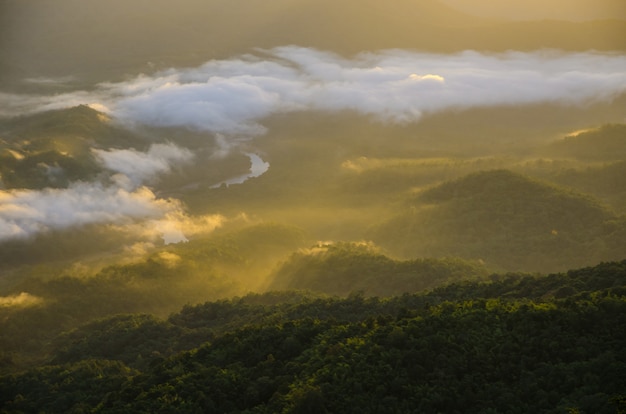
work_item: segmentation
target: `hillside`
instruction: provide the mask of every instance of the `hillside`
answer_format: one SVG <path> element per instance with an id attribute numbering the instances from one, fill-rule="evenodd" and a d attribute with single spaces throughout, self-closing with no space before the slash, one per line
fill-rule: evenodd
<path id="1" fill-rule="evenodd" d="M 626 360 L 622 357 L 626 339 L 620 327 L 626 322 L 625 279 L 626 262 L 615 262 L 548 276 L 493 276 L 491 281 L 452 285 L 430 293 L 397 297 L 385 300 L 352 296 L 344 300 L 292 293 L 252 295 L 237 299 L 190 306 L 164 320 L 144 315 L 117 316 L 91 323 L 55 339 L 46 364 L 20 373 L 0 377 L 0 388 L 5 396 L 0 409 L 10 412 L 89 410 L 95 412 L 139 411 L 198 412 L 204 411 L 237 412 L 413 412 L 417 408 L 424 412 L 447 411 L 481 412 L 520 409 L 527 412 L 576 410 L 582 412 L 613 413 L 624 409 Z"/>
<path id="2" fill-rule="evenodd" d="M 553 143 L 546 148 L 546 152 L 553 157 L 573 158 L 586 161 L 602 161 L 607 162 L 623 160 L 623 154 L 626 153 L 626 124 L 610 124 L 599 127 L 575 132 Z"/>
<path id="3" fill-rule="evenodd" d="M 626 180 L 622 179 L 626 176 L 626 162 L 622 161 L 618 161 L 613 163 L 603 163 L 600 165 L 595 165 L 582 169 L 569 169 L 551 174 L 550 180 L 556 183 L 577 189 L 591 195 L 595 196 L 609 204 L 614 210 L 622 214 L 626 213 Z"/>
<path id="4" fill-rule="evenodd" d="M 17 189 L 66 188 L 72 182 L 83 180 L 92 180 L 104 170 L 98 163 L 91 150 L 95 148 L 105 148 L 126 146 L 143 148 L 148 143 L 136 134 L 112 124 L 106 116 L 86 106 L 82 105 L 73 108 L 45 112 L 33 115 L 11 118 L 0 123 L 0 175 L 0 185 L 7 189 Z"/>
<path id="5" fill-rule="evenodd" d="M 307 250 L 295 253 L 271 276 L 272 280 L 269 288 L 275 290 L 304 290 L 342 296 L 359 292 L 368 296 L 391 296 L 428 290 L 446 284 L 463 280 L 467 281 L 485 278 L 489 272 L 482 265 L 453 259 L 421 259 L 402 261 L 392 259 L 384 255 L 374 245 L 362 244 L 337 243 L 319 245 Z"/>
<path id="6" fill-rule="evenodd" d="M 78 181 L 90 181 L 107 177 L 106 171 L 120 166 L 107 164 L 106 153 L 126 154 L 125 164 L 134 162 L 139 165 L 125 167 L 140 171 L 145 160 L 133 159 L 133 155 L 159 145 L 169 146 L 170 153 L 178 147 L 172 141 L 191 147 L 199 157 L 208 156 L 215 151 L 216 144 L 213 136 L 188 130 L 169 131 L 133 127 L 112 119 L 104 113 L 85 105 L 0 119 L 0 174 L 1 184 L 7 189 L 18 189 L 65 188 Z M 163 191 L 171 191 L 198 180 L 207 180 L 217 182 L 248 168 L 248 158 L 240 154 L 227 154 L 195 168 L 177 169 L 178 174 L 169 174 L 166 181 L 163 173 L 158 177 Z M 169 159 L 167 154 L 155 154 L 162 159 L 151 163 Z M 160 172 L 170 172 L 169 168 Z"/>
<path id="7" fill-rule="evenodd" d="M 564 269 L 571 263 L 583 265 L 586 260 L 602 260 L 611 256 L 619 257 L 625 229 L 624 221 L 591 197 L 505 170 L 494 170 L 475 173 L 438 185 L 421 193 L 411 200 L 405 211 L 373 230 L 372 239 L 392 252 L 408 257 L 433 256 L 454 256 L 484 261 L 488 264 L 511 270 L 537 271 L 542 267 L 553 270 Z"/>

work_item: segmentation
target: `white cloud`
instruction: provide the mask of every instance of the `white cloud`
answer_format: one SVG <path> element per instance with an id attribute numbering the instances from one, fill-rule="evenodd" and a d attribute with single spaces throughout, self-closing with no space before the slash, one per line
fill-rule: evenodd
<path id="1" fill-rule="evenodd" d="M 552 102 L 571 104 L 593 100 L 604 100 L 626 91 L 626 56 L 594 53 L 565 53 L 545 51 L 531 53 L 515 52 L 488 55 L 470 51 L 452 55 L 438 55 L 395 50 L 360 55 L 350 60 L 316 50 L 294 47 L 283 47 L 267 51 L 265 62 L 251 55 L 238 59 L 210 62 L 198 68 L 174 71 L 152 78 L 143 77 L 114 87 L 120 99 L 108 106 L 120 118 L 148 124 L 166 126 L 185 126 L 229 134 L 258 134 L 265 131 L 259 123 L 264 117 L 274 113 L 310 109 L 331 111 L 354 110 L 386 121 L 405 122 L 417 121 L 425 113 L 448 109 L 492 105 L 507 105 Z"/>
<path id="2" fill-rule="evenodd" d="M 43 231 L 67 228 L 71 226 L 98 223 L 123 223 L 146 218 L 161 219 L 181 208 L 176 201 L 159 199 L 145 186 L 131 191 L 115 186 L 105 187 L 96 183 L 77 183 L 66 189 L 20 190 L 0 191 L 0 240 L 28 237 Z"/>
<path id="3" fill-rule="evenodd" d="M 470 51 L 452 55 L 441 55 L 392 50 L 359 55 L 352 59 L 345 59 L 329 53 L 298 47 L 281 47 L 264 52 L 265 60 L 249 55 L 241 58 L 209 62 L 197 68 L 170 71 L 151 77 L 142 76 L 129 82 L 105 85 L 103 91 L 110 94 L 106 105 L 119 119 L 159 126 L 182 126 L 231 135 L 256 135 L 266 131 L 260 123 L 263 118 L 274 113 L 309 110 L 339 111 L 352 110 L 390 122 L 414 122 L 426 113 L 449 109 L 493 105 L 508 105 L 553 102 L 572 104 L 594 100 L 605 100 L 626 91 L 626 56 L 595 53 L 564 53 L 551 51 L 484 54 Z"/>
<path id="4" fill-rule="evenodd" d="M 187 149 L 181 148 L 173 144 L 169 143 L 167 144 L 153 144 L 147 152 L 140 152 L 133 149 L 114 149 L 108 150 L 92 149 L 93 152 L 106 168 L 112 171 L 123 174 L 129 180 L 123 180 L 128 182 L 123 188 L 136 188 L 142 184 L 152 179 L 157 175 L 169 172 L 173 164 L 177 164 L 189 162 L 193 158 L 193 154 Z"/>
<path id="5" fill-rule="evenodd" d="M 400 122 L 417 122 L 423 114 L 454 108 L 555 102 L 569 105 L 607 99 L 626 91 L 626 56 L 607 53 L 569 53 L 554 51 L 514 52 L 487 54 L 471 51 L 447 55 L 394 50 L 360 54 L 351 59 L 312 49 L 296 47 L 280 47 L 233 59 L 211 61 L 197 68 L 171 70 L 151 76 L 143 75 L 127 82 L 102 84 L 96 92 L 81 92 L 45 97 L 0 95 L 0 105 L 5 113 L 37 106 L 39 110 L 75 105 L 79 103 L 100 104 L 119 120 L 159 126 L 182 126 L 230 135 L 252 136 L 263 133 L 262 119 L 271 114 L 293 111 L 316 110 L 334 111 L 353 110 L 385 121 Z"/>

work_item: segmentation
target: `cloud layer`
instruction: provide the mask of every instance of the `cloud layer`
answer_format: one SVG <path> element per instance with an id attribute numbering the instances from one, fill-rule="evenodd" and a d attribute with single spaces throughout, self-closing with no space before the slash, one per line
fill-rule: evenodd
<path id="1" fill-rule="evenodd" d="M 229 143 L 264 133 L 263 119 L 272 114 L 312 110 L 332 112 L 350 110 L 387 122 L 416 122 L 426 114 L 445 110 L 497 105 L 515 105 L 552 102 L 570 105 L 607 100 L 626 92 L 626 56 L 606 53 L 568 53 L 548 51 L 483 54 L 471 51 L 450 55 L 430 54 L 396 50 L 362 54 L 350 59 L 308 48 L 281 47 L 231 59 L 210 61 L 198 68 L 174 69 L 148 76 L 143 75 L 125 82 L 101 84 L 92 91 L 81 91 L 50 96 L 29 96 L 0 93 L 0 117 L 85 104 L 107 112 L 117 121 L 155 126 L 192 128 L 214 133 L 221 147 L 228 149 Z M 117 174 L 115 183 L 108 187 L 99 184 L 77 183 L 66 189 L 0 191 L 0 240 L 31 235 L 42 231 L 90 223 L 123 223 L 137 219 L 164 220 L 179 210 L 175 202 L 157 199 L 153 193 L 142 185 L 158 174 L 167 173 L 174 164 L 187 162 L 193 157 L 190 151 L 171 144 L 155 144 L 145 154 L 131 149 L 93 150 L 96 156 L 106 168 Z M 175 229 L 167 227 L 171 240 L 185 239 Z"/>
<path id="2" fill-rule="evenodd" d="M 181 148 L 173 144 L 169 143 L 167 144 L 153 144 L 146 153 L 140 152 L 133 149 L 115 149 L 107 150 L 93 149 L 92 151 L 104 166 L 110 170 L 124 175 L 126 183 L 125 188 L 136 188 L 160 174 L 166 173 L 170 171 L 173 165 L 189 162 L 193 158 L 193 154 L 187 149 Z"/>
<path id="3" fill-rule="evenodd" d="M 148 188 L 144 187 L 131 191 L 115 186 L 107 187 L 94 183 L 78 183 L 66 189 L 22 190 L 0 191 L 0 241 L 15 238 L 21 238 L 31 236 L 43 231 L 67 228 L 71 226 L 98 223 L 127 223 L 137 219 L 153 218 L 158 219 L 179 209 L 178 203 L 170 200 L 157 199 Z"/>
<path id="4" fill-rule="evenodd" d="M 119 98 L 105 103 L 118 118 L 146 124 L 164 126 L 182 126 L 229 134 L 257 134 L 265 132 L 259 121 L 270 114 L 293 111 L 315 110 L 332 111 L 352 110 L 390 122 L 415 122 L 424 114 L 455 108 L 552 102 L 571 104 L 608 99 L 626 91 L 626 56 L 590 53 L 567 54 L 547 51 L 531 53 L 514 52 L 488 55 L 470 51 L 452 55 L 426 54 L 395 50 L 360 55 L 351 60 L 315 50 L 293 47 L 284 47 L 270 50 L 262 57 L 249 55 L 236 59 L 209 62 L 198 68 L 171 71 L 151 77 L 141 77 L 129 82 L 106 86 Z"/>
<path id="5" fill-rule="evenodd" d="M 453 108 L 557 102 L 565 104 L 574 104 L 607 99 L 626 91 L 626 56 L 606 53 L 567 53 L 554 51 L 514 52 L 499 54 L 483 54 L 471 51 L 449 55 L 421 53 L 397 50 L 361 54 L 351 59 L 312 49 L 295 47 L 281 47 L 232 59 L 210 61 L 199 67 L 178 70 L 174 69 L 151 76 L 140 76 L 127 82 L 102 84 L 96 92 L 78 92 L 45 98 L 0 94 L 5 114 L 30 108 L 41 110 L 84 104 L 98 104 L 100 108 L 107 108 L 117 119 L 156 126 L 181 126 L 231 135 L 253 135 L 263 133 L 262 119 L 270 114 L 294 111 L 317 110 L 333 111 L 351 110 L 392 122 L 415 122 L 425 114 Z"/>

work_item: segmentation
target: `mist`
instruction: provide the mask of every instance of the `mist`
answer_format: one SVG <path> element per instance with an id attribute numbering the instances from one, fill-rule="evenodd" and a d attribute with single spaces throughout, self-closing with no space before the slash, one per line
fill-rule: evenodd
<path id="1" fill-rule="evenodd" d="M 620 54 L 604 53 L 567 53 L 549 50 L 533 52 L 482 53 L 471 51 L 450 55 L 421 53 L 403 50 L 392 50 L 361 54 L 349 60 L 331 53 L 307 48 L 287 46 L 225 60 L 212 60 L 197 68 L 173 69 L 153 75 L 143 75 L 126 82 L 101 84 L 95 92 L 82 91 L 49 96 L 0 95 L 5 113 L 47 110 L 86 104 L 107 112 L 120 122 L 166 127 L 183 127 L 236 136 L 255 136 L 266 132 L 262 119 L 274 114 L 315 110 L 328 112 L 351 111 L 374 117 L 382 122 L 401 123 L 417 122 L 425 115 L 451 110 L 502 105 L 508 106 L 547 103 L 578 105 L 610 100 L 626 91 L 626 57 Z"/>
<path id="2" fill-rule="evenodd" d="M 107 150 L 93 149 L 92 151 L 107 169 L 124 175 L 115 181 L 125 183 L 133 189 L 150 180 L 159 175 L 168 173 L 171 169 L 173 165 L 178 165 L 190 162 L 194 156 L 188 149 L 184 149 L 171 144 L 152 144 L 147 152 L 142 152 L 132 149 L 113 149 Z"/>
<path id="3" fill-rule="evenodd" d="M 20 294 L 0 297 L 0 308 L 22 308 L 34 306 L 41 304 L 43 301 L 43 299 L 25 292 L 21 292 Z"/>
<path id="4" fill-rule="evenodd" d="M 10 190 L 0 192 L 0 240 L 18 237 L 27 237 L 42 231 L 53 229 L 61 229 L 76 225 L 96 223 L 118 223 L 127 222 L 140 218 L 159 218 L 177 209 L 179 204 L 170 200 L 157 199 L 148 188 L 142 187 L 134 191 L 129 191 L 116 186 L 105 187 L 94 183 L 77 183 L 66 189 L 46 189 L 41 191 L 25 190 Z"/>
<path id="5" fill-rule="evenodd" d="M 482 53 L 471 51 L 454 54 L 432 54 L 401 50 L 388 50 L 375 53 L 363 53 L 350 59 L 328 52 L 307 48 L 286 46 L 223 60 L 213 60 L 195 68 L 171 69 L 151 75 L 142 75 L 124 82 L 99 84 L 94 91 L 79 91 L 54 95 L 33 95 L 1 94 L 0 99 L 5 114 L 46 111 L 86 104 L 105 112 L 117 123 L 131 128 L 140 126 L 182 128 L 206 132 L 220 146 L 215 155 L 235 150 L 242 143 L 268 132 L 263 120 L 273 115 L 319 111 L 329 113 L 353 112 L 386 124 L 414 124 L 430 115 L 474 108 L 550 104 L 578 107 L 600 102 L 608 102 L 626 91 L 626 56 L 609 53 L 567 53 L 549 50 L 532 52 Z M 140 219 L 153 219 L 181 209 L 177 201 L 159 198 L 147 186 L 173 169 L 193 162 L 193 153 L 172 140 L 153 144 L 144 152 L 133 149 L 92 149 L 93 153 L 102 166 L 112 173 L 108 183 L 74 183 L 68 189 L 20 190 L 2 191 L 3 205 L 0 210 L 1 239 L 24 237 L 43 231 L 93 223 L 118 223 Z M 167 240 L 186 240 L 182 233 Z M 264 168 L 250 176 L 258 176 L 267 170 L 267 163 Z M 248 175 L 244 176 L 231 182 L 242 183 Z"/>

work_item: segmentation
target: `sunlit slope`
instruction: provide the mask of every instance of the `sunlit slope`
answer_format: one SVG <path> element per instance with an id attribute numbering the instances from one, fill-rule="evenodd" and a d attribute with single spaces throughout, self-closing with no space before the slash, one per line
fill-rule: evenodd
<path id="1" fill-rule="evenodd" d="M 13 118 L 0 124 L 0 178 L 2 186 L 7 189 L 25 188 L 30 189 L 39 189 L 47 187 L 63 188 L 76 181 L 90 181 L 103 171 L 102 166 L 98 164 L 91 150 L 97 148 L 123 147 L 127 148 L 134 147 L 141 148 L 147 146 L 148 142 L 136 134 L 112 124 L 106 116 L 86 106 L 80 106 L 63 110 L 54 110 L 33 115 Z"/>
<path id="2" fill-rule="evenodd" d="M 572 158 L 584 161 L 602 161 L 606 162 L 617 161 L 623 161 L 626 153 L 626 124 L 610 124 L 597 128 L 592 128 L 579 131 L 570 134 L 550 145 L 545 151 L 554 157 Z"/>
<path id="3" fill-rule="evenodd" d="M 128 73 L 172 66 L 193 65 L 210 59 L 244 53 L 256 47 L 266 48 L 290 44 L 312 47 L 343 53 L 349 53 L 390 48 L 407 48 L 443 52 L 471 49 L 482 50 L 536 49 L 546 47 L 570 50 L 624 50 L 626 46 L 623 35 L 626 23 L 618 20 L 573 23 L 556 21 L 518 22 L 505 22 L 470 16 L 434 0 L 411 1 L 399 0 L 383 3 L 373 0 L 361 1 L 349 0 L 338 2 L 305 0 L 264 2 L 259 0 L 209 1 L 188 0 L 174 4 L 162 0 L 148 4 L 137 0 L 87 4 L 76 0 L 31 3 L 14 0 L 4 0 L 0 69 L 11 79 L 27 77 L 76 76 L 75 82 L 94 79 L 107 80 Z"/>
<path id="4" fill-rule="evenodd" d="M 154 144 L 168 144 L 173 142 L 193 149 L 198 158 L 209 158 L 216 150 L 214 135 L 181 128 L 175 130 L 165 129 L 135 128 L 120 123 L 103 113 L 84 105 L 64 109 L 47 111 L 30 115 L 20 116 L 0 121 L 0 170 L 2 182 L 5 188 L 28 188 L 33 189 L 66 187 L 72 182 L 94 180 L 107 169 L 105 163 L 95 155 L 94 150 L 108 151 L 117 150 L 147 151 Z M 169 174 L 161 174 L 158 180 L 151 180 L 150 184 L 156 185 L 161 191 L 173 191 L 198 181 L 206 182 L 209 186 L 249 168 L 249 159 L 242 154 L 232 153 L 186 169 L 179 168 Z"/>
<path id="5" fill-rule="evenodd" d="M 606 164 L 601 161 L 589 161 L 558 155 L 548 143 L 572 128 L 569 124 L 580 125 L 581 129 L 604 121 L 600 115 L 588 114 L 572 108 L 555 108 L 548 105 L 508 108 L 489 108 L 429 116 L 419 123 L 405 125 L 381 124 L 353 114 L 341 113 L 332 114 L 312 113 L 275 117 L 267 121 L 269 133 L 253 141 L 271 166 L 265 174 L 242 185 L 223 189 L 204 189 L 185 193 L 183 197 L 194 211 L 205 212 L 239 209 L 276 220 L 292 222 L 311 231 L 321 240 L 358 240 L 371 237 L 364 231 L 373 223 L 398 211 L 396 203 L 414 191 L 483 170 L 504 169 L 564 185 L 595 196 L 618 212 L 623 211 L 620 195 L 623 182 L 619 162 Z M 623 152 L 617 147 L 609 147 L 610 159 L 619 158 Z M 580 119 L 589 119 L 588 123 L 581 123 Z"/>
<path id="6" fill-rule="evenodd" d="M 211 157 L 216 148 L 215 135 L 181 129 L 126 129 L 93 109 L 82 106 L 4 121 L 1 127 L 2 147 L 0 169 L 5 189 L 54 187 L 61 188 L 80 181 L 108 182 L 113 174 L 93 154 L 92 149 L 135 149 L 144 151 L 154 143 L 172 140 L 193 150 L 196 156 L 192 162 L 151 178 L 147 183 L 159 197 L 173 197 L 180 200 L 191 214 L 223 214 L 231 217 L 243 212 L 259 219 L 292 224 L 305 229 L 320 240 L 362 240 L 373 236 L 366 231 L 372 224 L 399 212 L 398 202 L 414 191 L 484 169 L 508 169 L 570 187 L 599 198 L 621 214 L 624 210 L 623 124 L 613 124 L 565 138 L 547 146 L 556 130 L 563 131 L 568 123 L 570 110 L 545 107 L 486 109 L 429 116 L 418 124 L 398 125 L 378 123 L 350 113 L 307 113 L 276 117 L 266 120 L 269 133 L 250 142 L 250 147 L 271 164 L 269 170 L 261 176 L 228 188 L 210 188 L 222 179 L 240 174 L 249 168 L 249 159 L 236 151 L 224 158 Z M 4 243 L 0 255 L 4 267 L 118 251 L 140 240 L 106 226 L 93 225 L 43 233 L 33 240 L 13 240 Z M 403 227 L 397 236 L 388 233 L 382 244 L 411 257 L 471 255 L 462 257 L 485 260 L 498 255 L 461 243 L 456 226 L 434 229 L 432 222 L 419 230 L 418 234 L 433 231 L 436 236 L 432 245 L 410 243 L 403 247 L 407 231 Z M 545 222 L 535 235 L 554 244 L 556 251 L 567 250 L 567 244 L 562 244 L 564 235 L 578 233 L 580 237 L 613 233 L 611 225 L 603 231 L 571 212 L 571 222 L 552 226 Z M 476 203 L 469 210 L 488 218 L 495 208 L 482 194 L 487 190 L 479 188 L 475 196 L 465 194 L 451 204 Z M 589 260 L 612 258 L 603 254 L 615 248 L 614 235 L 589 250 Z M 518 246 L 530 233 L 518 240 L 515 236 L 517 224 L 484 233 L 494 240 L 513 238 Z M 433 210 L 423 214 L 424 201 L 419 198 L 414 207 L 420 212 L 414 217 L 439 217 L 444 214 L 438 205 L 448 205 L 452 200 L 436 200 Z M 559 121 L 553 126 L 546 118 L 530 123 L 540 109 L 550 110 Z M 499 213 L 516 222 L 525 207 L 519 209 Z M 521 199 L 533 192 L 519 191 L 514 182 L 510 191 Z M 558 220 L 558 206 L 548 202 Z M 444 238 L 455 247 L 445 248 Z M 607 212 L 610 221 L 618 218 Z M 539 247 L 530 247 L 543 256 Z M 592 114 L 589 119 L 603 121 Z M 583 113 L 571 113 L 586 119 Z M 585 223 L 574 229 L 577 222 Z"/>
<path id="7" fill-rule="evenodd" d="M 273 280 L 269 286 L 270 289 L 280 290 L 291 289 L 305 290 L 343 296 L 360 292 L 367 295 L 388 296 L 422 291 L 457 281 L 466 280 L 474 280 L 486 277 L 489 271 L 481 265 L 456 259 L 421 259 L 405 261 L 394 260 L 384 255 L 381 251 L 371 244 L 361 244 L 339 243 L 335 244 L 320 245 L 293 254 L 273 275 Z"/>
<path id="8" fill-rule="evenodd" d="M 505 170 L 494 170 L 471 174 L 465 177 L 439 185 L 418 195 L 402 212 L 376 229 L 371 235 L 375 241 L 397 253 L 408 257 L 453 256 L 483 260 L 488 264 L 511 270 L 563 269 L 573 264 L 582 264 L 621 256 L 626 229 L 624 221 L 590 197 L 570 191 Z"/>
<path id="9" fill-rule="evenodd" d="M 364 299 L 358 294 L 342 299 L 301 291 L 276 291 L 260 294 L 252 294 L 237 298 L 187 306 L 163 320 L 143 314 L 114 316 L 91 322 L 57 337 L 52 343 L 52 362 L 57 363 L 74 363 L 87 358 L 103 358 L 120 360 L 133 368 L 145 368 L 150 362 L 137 357 L 150 347 L 164 356 L 197 346 L 212 339 L 253 324 L 258 326 L 269 325 L 289 319 L 301 319 L 324 315 L 335 318 L 342 323 L 404 312 L 406 317 L 415 310 L 417 304 L 436 303 L 446 301 L 496 300 L 502 298 L 509 300 L 531 300 L 535 301 L 572 298 L 591 292 L 614 292 L 617 296 L 623 287 L 626 269 L 623 262 L 611 262 L 587 268 L 570 270 L 566 273 L 530 276 L 522 274 L 492 275 L 489 281 L 484 280 L 460 283 L 453 283 L 419 295 L 407 295 L 379 300 L 375 298 Z M 98 346 L 104 343 L 108 346 Z"/>
<path id="10" fill-rule="evenodd" d="M 14 362 L 19 365 L 41 360 L 44 356 L 39 346 L 60 333 L 92 320 L 119 313 L 148 313 L 164 316 L 186 304 L 194 304 L 246 294 L 253 291 L 264 291 L 269 282 L 268 275 L 276 263 L 283 261 L 296 249 L 310 246 L 311 242 L 300 229 L 277 224 L 266 223 L 255 225 L 243 225 L 238 229 L 222 232 L 185 243 L 156 247 L 144 242 L 127 247 L 125 251 L 99 260 L 89 260 L 89 248 L 70 253 L 65 252 L 63 247 L 68 248 L 69 242 L 60 241 L 58 247 L 47 238 L 48 245 L 19 249 L 10 243 L 3 245 L 2 262 L 11 262 L 11 253 L 20 257 L 23 262 L 34 266 L 16 269 L 12 278 L 7 279 L 9 272 L 2 268 L 0 286 L 0 361 L 3 353 L 23 352 L 27 356 Z M 36 255 L 46 247 L 50 250 L 44 266 L 38 266 L 25 255 Z M 91 247 L 98 242 L 90 239 L 98 236 L 98 231 L 81 233 L 82 238 L 71 240 L 78 246 L 79 239 Z M 118 236 L 102 246 L 113 250 L 115 240 L 119 245 L 129 241 Z M 56 263 L 65 255 L 76 260 Z M 82 253 L 83 257 L 74 259 Z"/>
<path id="11" fill-rule="evenodd" d="M 578 189 L 584 192 L 595 196 L 610 204 L 613 209 L 622 213 L 626 212 L 626 163 L 623 158 L 626 153 L 626 124 L 610 124 L 597 128 L 584 129 L 568 135 L 544 148 L 539 152 L 549 157 L 556 163 L 560 162 L 571 163 L 568 168 L 553 169 L 552 171 L 544 173 L 544 176 L 554 182 Z"/>

